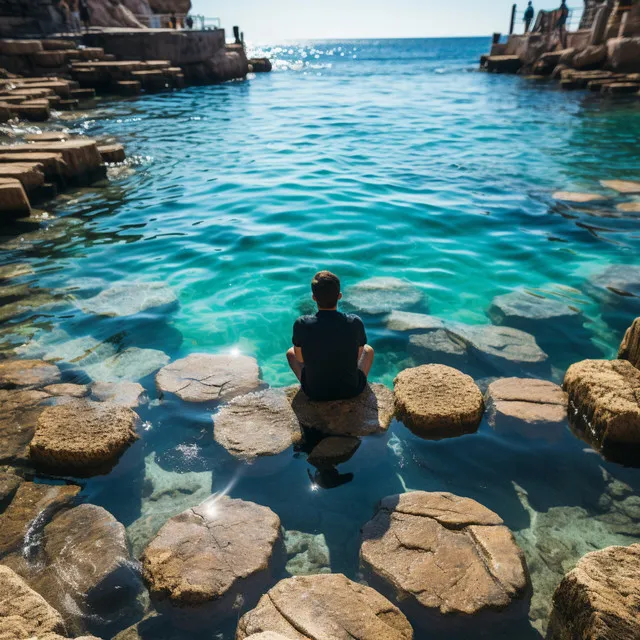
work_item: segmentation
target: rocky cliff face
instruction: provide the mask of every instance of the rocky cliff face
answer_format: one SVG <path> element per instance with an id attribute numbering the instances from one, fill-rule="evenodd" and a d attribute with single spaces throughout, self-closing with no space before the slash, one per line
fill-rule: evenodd
<path id="1" fill-rule="evenodd" d="M 187 14 L 191 8 L 191 0 L 149 0 L 149 4 L 153 13 L 166 14 L 170 14 L 173 10 L 178 14 Z"/>

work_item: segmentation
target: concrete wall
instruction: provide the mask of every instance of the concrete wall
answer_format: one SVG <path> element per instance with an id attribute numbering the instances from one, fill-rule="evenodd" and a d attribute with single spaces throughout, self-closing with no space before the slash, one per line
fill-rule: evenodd
<path id="1" fill-rule="evenodd" d="M 106 53 L 114 54 L 119 60 L 170 60 L 174 66 L 180 66 L 202 62 L 216 57 L 225 47 L 225 31 L 221 29 L 202 31 L 188 31 L 164 29 L 146 29 L 131 31 L 114 31 L 99 33 L 89 33 L 83 37 L 83 42 L 89 46 L 102 47 Z"/>

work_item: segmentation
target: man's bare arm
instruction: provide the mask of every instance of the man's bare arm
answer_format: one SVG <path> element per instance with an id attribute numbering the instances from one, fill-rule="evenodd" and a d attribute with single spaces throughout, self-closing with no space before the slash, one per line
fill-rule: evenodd
<path id="1" fill-rule="evenodd" d="M 294 346 L 294 351 L 296 359 L 301 363 L 304 363 L 304 361 L 301 348 L 296 346 L 295 348 Z"/>

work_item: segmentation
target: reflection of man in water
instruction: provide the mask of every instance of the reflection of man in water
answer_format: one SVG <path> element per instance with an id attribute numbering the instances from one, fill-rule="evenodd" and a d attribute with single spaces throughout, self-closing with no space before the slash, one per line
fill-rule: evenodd
<path id="1" fill-rule="evenodd" d="M 531 24 L 533 20 L 535 14 L 534 9 L 532 5 L 532 0 L 529 0 L 527 9 L 525 11 L 524 16 L 525 34 L 529 33 Z"/>
<path id="2" fill-rule="evenodd" d="M 358 316 L 339 312 L 336 307 L 342 296 L 339 277 L 328 271 L 320 271 L 314 276 L 311 287 L 319 311 L 315 314 L 298 318 L 293 327 L 293 347 L 287 353 L 287 359 L 291 368 L 300 382 L 304 393 L 314 400 L 326 401 L 352 398 L 363 392 L 367 385 L 367 378 L 373 362 L 374 351 L 367 343 L 367 338 L 363 322 Z"/>

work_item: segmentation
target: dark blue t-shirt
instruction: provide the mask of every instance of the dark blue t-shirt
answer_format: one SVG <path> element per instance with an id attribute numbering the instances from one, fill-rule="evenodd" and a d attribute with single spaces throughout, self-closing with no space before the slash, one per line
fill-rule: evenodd
<path id="1" fill-rule="evenodd" d="M 311 316 L 303 316 L 297 319 L 293 328 L 293 345 L 301 348 L 304 364 L 302 379 L 302 388 L 309 397 L 315 400 L 333 400 L 354 397 L 363 391 L 366 385 L 366 376 L 358 367 L 358 349 L 366 344 L 367 338 L 363 322 L 358 316 L 339 312 L 322 310 Z"/>

